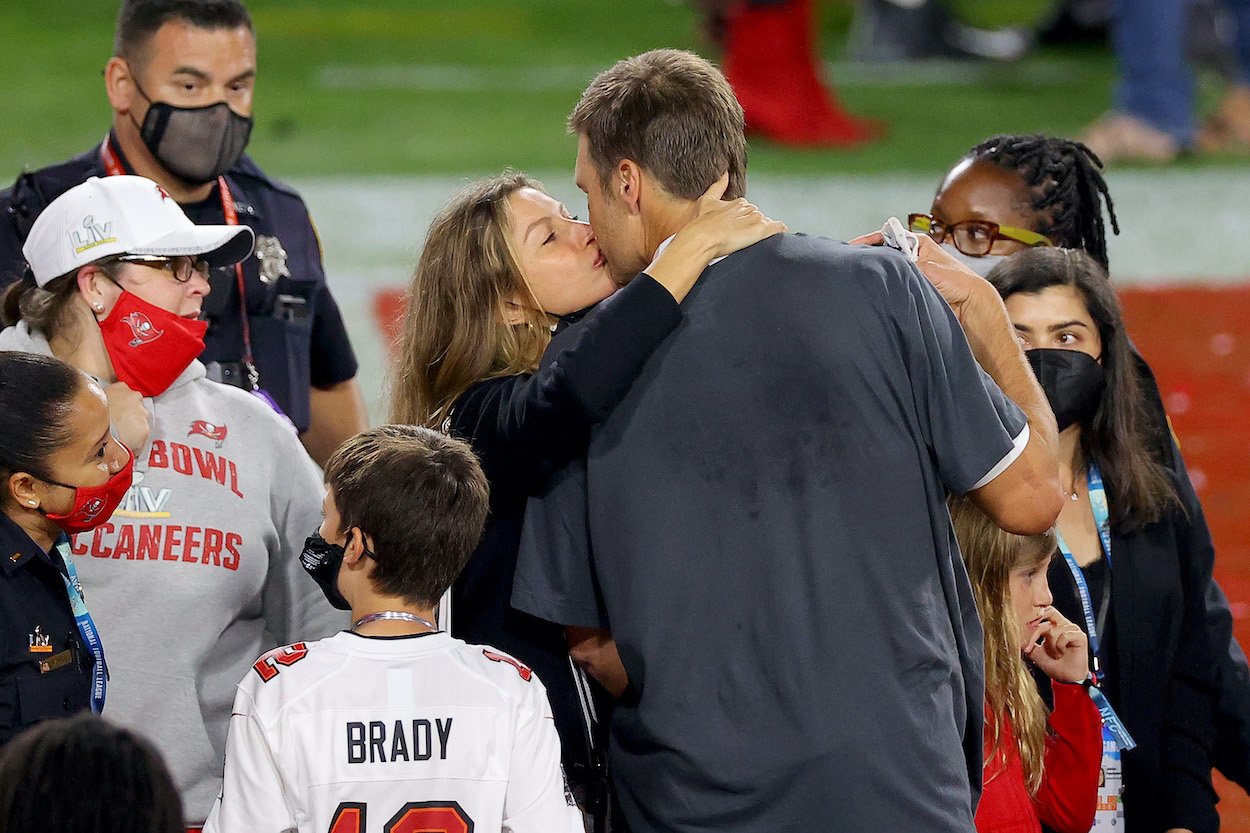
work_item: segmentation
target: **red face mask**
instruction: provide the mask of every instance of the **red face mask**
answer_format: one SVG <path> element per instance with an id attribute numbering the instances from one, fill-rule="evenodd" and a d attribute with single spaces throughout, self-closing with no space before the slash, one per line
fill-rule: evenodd
<path id="1" fill-rule="evenodd" d="M 204 336 L 208 326 L 206 322 L 183 318 L 145 301 L 134 294 L 123 290 L 108 317 L 99 323 L 104 343 L 118 380 L 147 398 L 162 394 L 204 349 Z"/>
<path id="2" fill-rule="evenodd" d="M 134 463 L 134 453 L 124 445 L 128 455 L 127 463 L 102 485 L 91 487 L 77 487 L 51 480 L 44 482 L 75 490 L 74 505 L 70 512 L 63 514 L 46 513 L 46 517 L 67 533 L 72 535 L 92 530 L 109 519 L 131 486 Z"/>

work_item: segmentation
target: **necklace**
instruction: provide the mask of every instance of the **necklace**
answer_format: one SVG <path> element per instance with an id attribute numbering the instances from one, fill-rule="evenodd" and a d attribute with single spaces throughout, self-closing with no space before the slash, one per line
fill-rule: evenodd
<path id="1" fill-rule="evenodd" d="M 390 620 L 408 621 L 425 625 L 432 631 L 438 631 L 437 625 L 422 617 L 403 611 L 381 611 L 364 616 L 353 624 L 353 630 L 358 630 L 361 626 L 375 621 Z"/>

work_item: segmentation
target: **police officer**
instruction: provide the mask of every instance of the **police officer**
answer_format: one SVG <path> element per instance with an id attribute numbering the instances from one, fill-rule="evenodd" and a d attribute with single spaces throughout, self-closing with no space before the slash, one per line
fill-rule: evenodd
<path id="1" fill-rule="evenodd" d="M 104 391 L 89 377 L 56 359 L 27 353 L 0 351 L 0 745 L 31 724 L 86 709 L 99 713 L 104 707 L 107 682 L 103 647 L 86 604 L 69 551 L 69 535 L 88 531 L 108 520 L 131 485 L 133 454 L 113 437 Z"/>
<path id="2" fill-rule="evenodd" d="M 357 363 L 337 306 L 326 283 L 318 239 L 302 199 L 292 189 L 267 177 L 244 152 L 252 126 L 252 99 L 256 65 L 255 37 L 250 16 L 239 0 L 124 0 L 117 24 L 114 53 L 105 70 L 106 91 L 114 113 L 112 129 L 102 143 L 65 163 L 22 175 L 11 189 L 0 193 L 0 287 L 21 278 L 22 245 L 35 218 L 51 200 L 90 177 L 134 173 L 159 182 L 197 224 L 247 224 L 256 233 L 256 253 L 238 267 L 214 271 L 205 310 L 210 325 L 202 358 L 212 378 L 266 395 L 294 422 L 309 453 L 320 463 L 346 438 L 367 427 L 367 416 L 356 376 Z"/>

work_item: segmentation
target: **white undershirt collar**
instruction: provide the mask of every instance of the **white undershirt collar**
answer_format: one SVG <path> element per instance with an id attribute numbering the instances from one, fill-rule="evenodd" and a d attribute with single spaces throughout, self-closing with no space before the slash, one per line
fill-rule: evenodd
<path id="1" fill-rule="evenodd" d="M 675 233 L 664 240 L 657 248 L 647 268 L 649 269 L 667 248 L 675 237 Z M 723 256 L 712 259 L 708 264 L 708 266 L 715 264 L 726 258 Z"/>

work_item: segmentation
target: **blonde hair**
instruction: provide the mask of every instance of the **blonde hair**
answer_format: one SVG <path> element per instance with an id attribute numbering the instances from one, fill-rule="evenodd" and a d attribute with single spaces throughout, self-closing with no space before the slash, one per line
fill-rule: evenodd
<path id="1" fill-rule="evenodd" d="M 407 315 L 400 343 L 400 356 L 392 386 L 390 421 L 395 423 L 414 424 L 440 430 L 449 418 L 455 402 L 472 385 L 484 380 L 534 371 L 550 339 L 550 320 L 535 300 L 507 240 L 507 199 L 522 188 L 544 189 L 540 183 L 520 173 L 507 173 L 471 184 L 447 204 L 432 222 L 410 286 Z M 531 301 L 521 309 L 522 324 L 507 324 L 507 304 L 519 294 Z"/>
<path id="2" fill-rule="evenodd" d="M 985 751 L 986 782 L 999 775 L 1006 763 L 1002 727 L 1005 718 L 1013 728 L 1029 793 L 1034 795 L 1041 784 L 1047 721 L 1046 709 L 1020 651 L 1021 634 L 1012 607 L 1010 576 L 1014 570 L 1041 567 L 1053 553 L 1056 545 L 1053 533 L 1031 536 L 1015 535 L 1002 530 L 967 498 L 952 498 L 949 505 L 956 534 L 968 572 L 984 631 L 986 721 L 991 739 Z M 990 773 L 992 764 L 999 768 Z"/>

